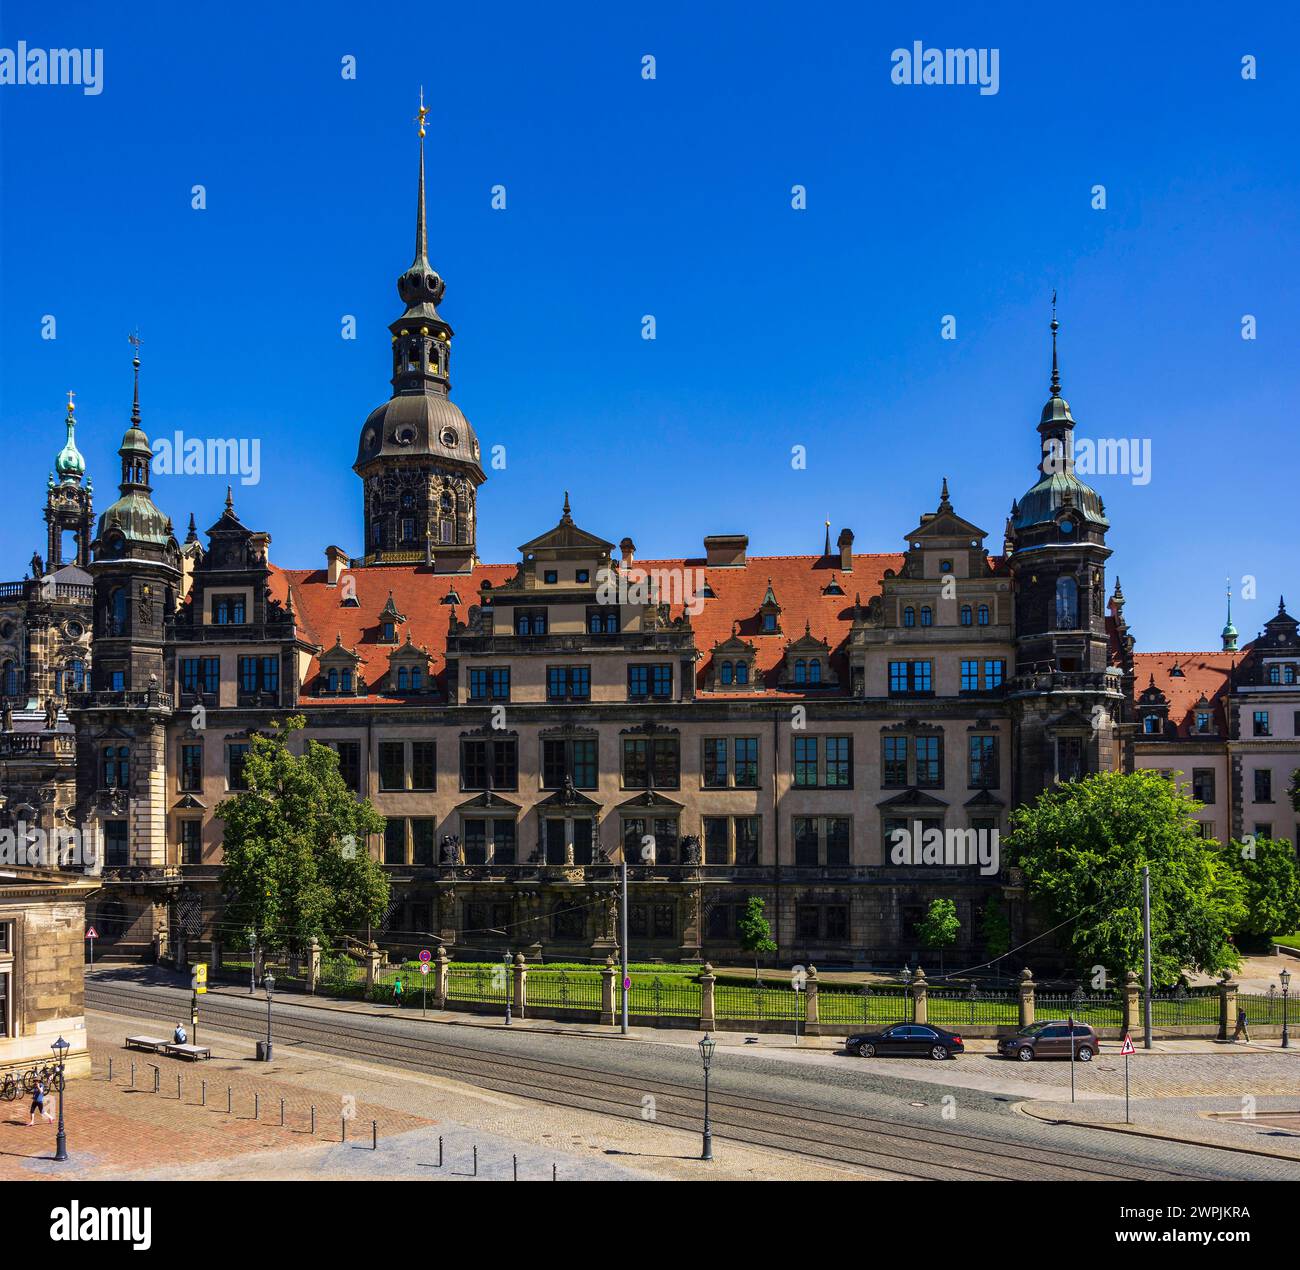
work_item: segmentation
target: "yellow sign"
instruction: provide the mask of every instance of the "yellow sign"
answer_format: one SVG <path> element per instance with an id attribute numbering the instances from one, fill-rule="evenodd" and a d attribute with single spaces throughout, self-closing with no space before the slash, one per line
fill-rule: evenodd
<path id="1" fill-rule="evenodd" d="M 192 989 L 197 994 L 205 994 L 207 990 L 207 965 L 204 963 L 197 963 L 192 970 Z"/>

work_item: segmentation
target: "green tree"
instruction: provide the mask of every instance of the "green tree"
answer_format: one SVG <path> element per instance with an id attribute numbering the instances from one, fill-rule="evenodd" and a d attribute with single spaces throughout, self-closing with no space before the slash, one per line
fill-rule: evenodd
<path id="1" fill-rule="evenodd" d="M 742 949 L 754 955 L 756 983 L 759 978 L 759 958 L 761 954 L 772 953 L 777 950 L 777 945 L 773 938 L 770 924 L 765 915 L 765 902 L 761 897 L 751 896 L 747 902 L 745 912 L 737 921 L 737 929 Z"/>
<path id="2" fill-rule="evenodd" d="M 305 727 L 305 719 L 299 715 L 273 724 L 269 735 L 254 736 L 243 769 L 247 788 L 217 805 L 216 814 L 224 823 L 222 882 L 227 896 L 228 920 L 249 932 L 261 948 L 279 944 L 301 952 L 312 938 L 325 939 L 326 932 L 358 928 L 381 919 L 389 899 L 389 879 L 367 849 L 368 836 L 382 832 L 385 822 L 367 800 L 357 800 L 340 775 L 336 751 L 309 740 L 300 756 L 289 750 L 289 736 Z"/>
<path id="3" fill-rule="evenodd" d="M 1262 942 L 1271 936 L 1300 929 L 1300 877 L 1297 873 L 1294 848 L 1288 840 L 1256 837 L 1244 843 L 1235 840 L 1222 849 L 1223 860 L 1240 876 L 1243 887 L 1244 915 L 1235 929 L 1245 942 Z"/>
<path id="4" fill-rule="evenodd" d="M 982 911 L 980 921 L 980 929 L 987 955 L 991 958 L 999 958 L 1008 952 L 1011 946 L 1011 924 L 1005 905 L 1000 896 L 995 895 L 985 905 Z"/>
<path id="5" fill-rule="evenodd" d="M 937 898 L 932 900 L 924 916 L 917 925 L 917 936 L 923 947 L 940 951 L 940 973 L 943 969 L 943 954 L 945 949 L 956 942 L 960 929 L 960 922 L 957 916 L 955 904 L 951 899 Z"/>
<path id="6" fill-rule="evenodd" d="M 1142 966 L 1142 866 L 1150 867 L 1153 981 L 1172 984 L 1187 966 L 1212 974 L 1241 963 L 1230 936 L 1245 917 L 1239 873 L 1223 859 L 1217 841 L 1199 838 L 1194 813 L 1201 807 L 1156 771 L 1143 770 L 1128 774 L 1105 773 L 1045 790 L 1034 803 L 1012 812 L 1008 859 L 1023 870 L 1029 891 L 1081 965 L 1101 964 L 1117 975 Z"/>

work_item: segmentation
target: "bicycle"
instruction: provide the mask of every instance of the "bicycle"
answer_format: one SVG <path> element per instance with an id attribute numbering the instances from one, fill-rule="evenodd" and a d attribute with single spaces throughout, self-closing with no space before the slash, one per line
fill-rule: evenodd
<path id="1" fill-rule="evenodd" d="M 0 1083 L 0 1099 L 8 1102 L 16 1100 L 19 1090 L 19 1083 L 14 1077 L 12 1073 L 6 1073 Z"/>

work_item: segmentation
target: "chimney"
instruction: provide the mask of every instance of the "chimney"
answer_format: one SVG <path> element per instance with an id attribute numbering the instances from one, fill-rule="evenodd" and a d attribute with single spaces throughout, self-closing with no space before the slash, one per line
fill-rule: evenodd
<path id="1" fill-rule="evenodd" d="M 852 530 L 846 527 L 841 530 L 837 542 L 840 554 L 841 572 L 851 572 L 853 568 L 853 556 L 852 549 L 854 538 Z"/>
<path id="2" fill-rule="evenodd" d="M 336 586 L 342 573 L 347 569 L 350 563 L 350 559 L 346 553 L 336 546 L 331 545 L 326 548 L 325 553 L 327 564 L 327 583 L 331 586 Z"/>
<path id="3" fill-rule="evenodd" d="M 621 563 L 625 569 L 633 563 L 635 554 L 635 545 L 633 541 L 630 537 L 624 537 L 619 544 L 621 555 Z"/>
<path id="4" fill-rule="evenodd" d="M 736 535 L 712 535 L 704 537 L 704 546 L 707 566 L 711 568 L 743 567 L 747 564 L 746 555 L 748 543 L 748 535 L 738 534 Z"/>

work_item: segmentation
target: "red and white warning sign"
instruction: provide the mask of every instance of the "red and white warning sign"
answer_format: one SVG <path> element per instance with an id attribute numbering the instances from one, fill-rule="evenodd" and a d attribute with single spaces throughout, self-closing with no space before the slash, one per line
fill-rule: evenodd
<path id="1" fill-rule="evenodd" d="M 94 939 L 98 937 L 94 926 L 87 927 L 85 938 L 88 939 Z"/>
<path id="2" fill-rule="evenodd" d="M 1130 1035 L 1126 1033 L 1124 1037 L 1120 1053 L 1123 1055 L 1131 1055 L 1135 1053 L 1135 1049 Z"/>

